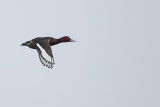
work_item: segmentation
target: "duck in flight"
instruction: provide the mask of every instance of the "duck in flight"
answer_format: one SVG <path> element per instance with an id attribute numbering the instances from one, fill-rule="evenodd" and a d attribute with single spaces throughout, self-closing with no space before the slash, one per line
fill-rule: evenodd
<path id="1" fill-rule="evenodd" d="M 54 61 L 53 55 L 52 52 L 51 46 L 56 45 L 60 43 L 69 42 L 76 42 L 70 38 L 71 37 L 65 36 L 63 37 L 62 37 L 58 39 L 56 39 L 52 37 L 38 37 L 26 42 L 21 44 L 21 46 L 26 46 L 32 49 L 36 49 L 38 53 L 39 57 L 40 60 L 43 65 L 47 67 L 52 69 L 55 62 Z M 48 56 L 49 56 L 50 60 L 47 60 L 42 54 L 42 49 L 44 49 L 44 50 Z"/>

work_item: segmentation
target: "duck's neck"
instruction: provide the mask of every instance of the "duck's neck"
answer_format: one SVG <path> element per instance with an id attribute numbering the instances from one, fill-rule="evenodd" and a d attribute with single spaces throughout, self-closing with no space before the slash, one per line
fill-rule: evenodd
<path id="1" fill-rule="evenodd" d="M 50 39 L 49 43 L 51 46 L 54 45 L 61 43 L 60 39 Z"/>
<path id="2" fill-rule="evenodd" d="M 67 41 L 62 37 L 62 38 L 57 39 L 51 38 L 49 43 L 51 46 L 54 45 L 65 42 L 69 42 Z"/>

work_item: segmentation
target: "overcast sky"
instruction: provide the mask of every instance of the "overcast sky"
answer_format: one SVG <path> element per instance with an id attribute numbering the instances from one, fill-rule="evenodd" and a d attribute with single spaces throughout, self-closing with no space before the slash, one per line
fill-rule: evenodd
<path id="1" fill-rule="evenodd" d="M 160 43 L 160 5 L 159 7 L 160 1 L 156 0 L 0 0 L 0 32 L 1 38 L 0 47 L 1 51 L 0 58 L 0 107 L 160 107 L 160 47 L 159 49 Z M 24 42 L 32 39 L 36 37 L 41 37 L 50 36 L 55 38 L 59 38 L 65 35 L 67 35 L 78 42 L 74 43 L 64 43 L 52 47 L 54 58 L 56 63 L 53 69 L 49 69 L 43 66 L 39 60 L 38 54 L 35 50 L 19 46 Z"/>

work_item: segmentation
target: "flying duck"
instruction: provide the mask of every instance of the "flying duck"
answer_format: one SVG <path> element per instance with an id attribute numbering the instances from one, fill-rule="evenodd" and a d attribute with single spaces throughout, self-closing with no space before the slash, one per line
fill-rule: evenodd
<path id="1" fill-rule="evenodd" d="M 47 67 L 52 69 L 55 62 L 54 61 L 53 55 L 52 52 L 51 46 L 56 45 L 60 43 L 69 42 L 76 42 L 70 38 L 71 37 L 65 36 L 63 37 L 62 37 L 58 39 L 56 39 L 52 37 L 38 37 L 26 42 L 21 44 L 21 46 L 26 46 L 32 49 L 36 49 L 38 53 L 39 57 L 40 60 L 43 65 Z M 49 56 L 50 60 L 47 60 L 42 54 L 42 50 L 43 48 L 48 56 Z"/>

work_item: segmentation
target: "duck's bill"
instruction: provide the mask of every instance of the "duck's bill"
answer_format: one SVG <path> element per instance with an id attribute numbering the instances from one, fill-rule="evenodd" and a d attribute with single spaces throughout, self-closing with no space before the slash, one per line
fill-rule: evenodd
<path id="1" fill-rule="evenodd" d="M 70 42 L 77 42 L 74 40 L 70 39 Z"/>

